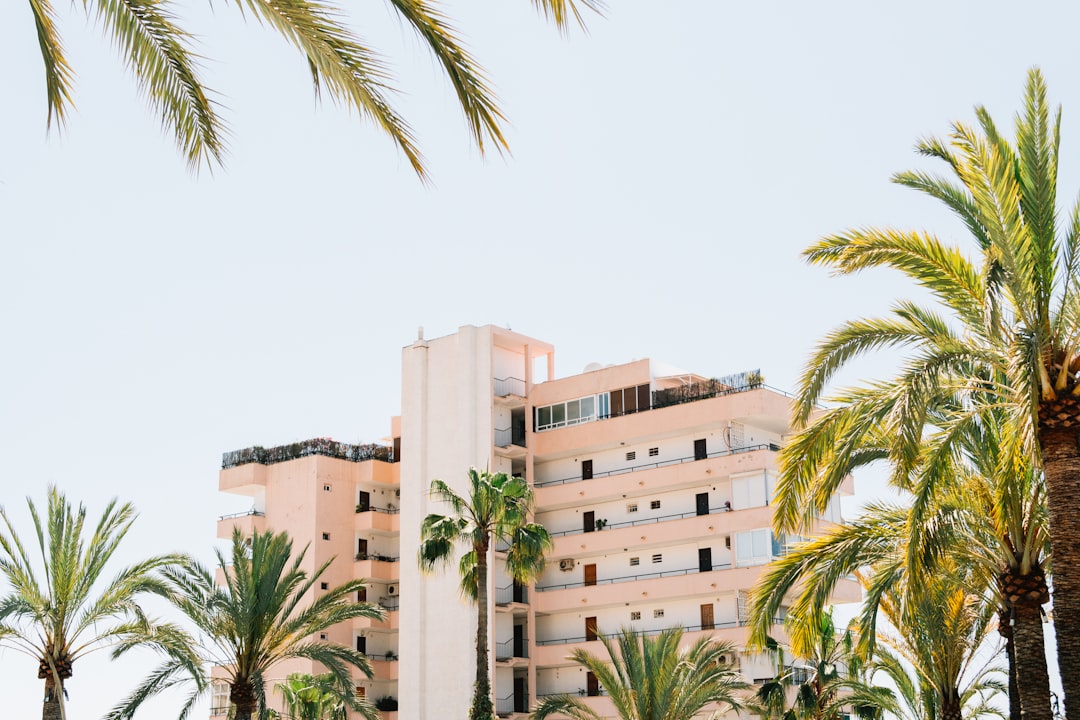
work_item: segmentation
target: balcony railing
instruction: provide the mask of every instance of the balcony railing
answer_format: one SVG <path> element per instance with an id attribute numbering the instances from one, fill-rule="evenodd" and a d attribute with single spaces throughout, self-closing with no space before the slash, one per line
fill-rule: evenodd
<path id="1" fill-rule="evenodd" d="M 498 397 L 505 397 L 513 395 L 523 397 L 526 395 L 526 388 L 525 381 L 514 377 L 506 378 L 494 378 L 494 394 Z"/>
<path id="2" fill-rule="evenodd" d="M 512 445 L 522 447 L 526 447 L 525 435 L 524 428 L 496 428 L 494 432 L 494 443 L 496 447 L 508 447 Z"/>
<path id="3" fill-rule="evenodd" d="M 646 463 L 593 473 L 590 478 L 583 478 L 580 474 L 566 478 L 537 482 L 534 486 L 538 488 L 579 482 L 588 479 L 594 479 L 636 472 L 711 458 L 723 457 L 737 454 L 762 450 L 767 450 L 775 452 L 780 450 L 780 446 L 774 443 L 763 443 L 708 453 L 705 457 L 689 456 L 657 462 Z"/>
<path id="4" fill-rule="evenodd" d="M 224 515 L 219 517 L 219 521 L 221 521 L 243 517 L 253 516 L 258 517 L 265 517 L 265 512 L 252 509 L 252 510 Z"/>
<path id="5" fill-rule="evenodd" d="M 291 460 L 313 455 L 318 455 L 355 462 L 375 459 L 390 462 L 395 462 L 393 447 L 375 444 L 352 445 L 325 438 L 317 438 L 270 448 L 258 446 L 222 453 L 222 469 L 227 469 L 246 464 L 255 463 L 267 465 Z"/>
<path id="6" fill-rule="evenodd" d="M 501 606 L 505 606 L 514 603 L 520 603 L 524 604 L 528 602 L 528 597 L 527 590 L 524 586 L 512 584 L 501 588 L 496 588 L 495 597 L 495 604 Z"/>
<path id="7" fill-rule="evenodd" d="M 396 611 L 400 609 L 400 601 L 398 597 L 389 598 L 389 597 L 380 596 L 377 602 L 378 606 L 387 611 Z"/>
<path id="8" fill-rule="evenodd" d="M 537 592 L 542 592 L 599 585 L 606 585 L 643 580 L 689 575 L 703 572 L 698 567 L 686 569 L 662 571 L 635 575 L 621 576 L 613 578 L 601 579 L 589 583 L 579 582 L 542 586 L 535 587 Z M 727 570 L 733 568 L 730 563 L 714 564 L 711 570 Z"/>
<path id="9" fill-rule="evenodd" d="M 496 643 L 495 652 L 495 657 L 497 661 L 504 661 L 516 658 L 528 658 L 528 642 L 527 638 L 513 638 L 504 642 Z"/>
<path id="10" fill-rule="evenodd" d="M 496 714 L 500 717 L 508 717 L 515 713 L 527 713 L 527 695 L 523 694 L 519 696 L 513 694 L 503 698 L 496 698 Z"/>
<path id="11" fill-rule="evenodd" d="M 359 561 L 368 560 L 387 562 L 399 562 L 400 558 L 384 555 L 377 553 L 357 553 L 355 556 L 355 560 Z"/>
<path id="12" fill-rule="evenodd" d="M 539 646 L 546 646 L 586 642 L 598 639 L 598 637 L 577 636 L 573 637 L 556 638 L 545 640 L 538 640 L 536 644 Z M 733 628 L 740 626 L 738 621 L 727 621 L 723 622 L 715 622 L 710 625 L 683 626 L 684 632 L 707 631 L 716 629 Z M 672 626 L 668 625 L 663 628 L 638 631 L 641 635 L 654 636 L 660 634 Z"/>
<path id="13" fill-rule="evenodd" d="M 370 511 L 372 512 L 389 514 L 391 515 L 398 514 L 401 512 L 397 507 L 391 506 L 386 507 L 366 506 L 357 503 L 355 511 L 357 514 Z"/>
<path id="14" fill-rule="evenodd" d="M 700 513 L 693 511 L 617 523 L 610 523 L 603 526 L 605 530 L 618 528 L 652 524 L 712 514 L 728 512 L 732 510 L 729 502 L 722 506 L 710 509 L 708 514 Z M 549 533 L 551 537 L 559 537 L 585 533 L 584 527 L 576 528 L 577 529 Z"/>

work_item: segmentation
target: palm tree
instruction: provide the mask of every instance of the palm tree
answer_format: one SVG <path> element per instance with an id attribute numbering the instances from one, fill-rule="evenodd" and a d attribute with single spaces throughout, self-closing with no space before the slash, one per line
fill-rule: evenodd
<path id="1" fill-rule="evenodd" d="M 211 93 L 199 77 L 199 55 L 192 49 L 192 36 L 179 25 L 176 5 L 168 0 L 97 0 L 84 5 L 88 14 L 94 14 L 113 40 L 151 106 L 192 166 L 220 164 L 225 150 L 227 132 Z M 234 0 L 240 11 L 249 11 L 259 20 L 278 32 L 307 58 L 317 96 L 324 88 L 334 98 L 369 119 L 392 139 L 421 178 L 427 177 L 424 162 L 410 127 L 390 102 L 394 79 L 384 59 L 364 44 L 342 21 L 343 11 L 327 0 Z M 445 73 L 456 94 L 476 145 L 483 152 L 489 142 L 501 151 L 507 147 L 501 128 L 504 119 L 484 72 L 461 43 L 456 29 L 433 0 L 388 0 L 400 19 L 415 31 Z M 47 125 L 64 124 L 72 104 L 74 73 L 56 25 L 57 11 L 52 0 L 29 0 L 44 64 L 48 107 Z M 565 32 L 572 21 L 583 22 L 576 0 L 533 0 L 542 13 Z M 581 6 L 599 12 L 603 9 L 603 0 L 580 0 Z"/>
<path id="2" fill-rule="evenodd" d="M 1046 668 L 1041 607 L 1046 601 L 1047 523 L 1042 482 L 1001 408 L 988 408 L 971 417 L 956 400 L 936 400 L 911 478 L 891 477 L 898 490 L 914 497 L 911 506 L 874 505 L 853 525 L 831 530 L 824 538 L 779 560 L 763 579 L 754 598 L 755 636 L 760 640 L 783 598 L 800 580 L 805 582 L 795 614 L 810 617 L 821 610 L 839 578 L 869 567 L 873 580 L 864 615 L 871 628 L 882 594 L 909 577 L 926 577 L 954 563 L 977 571 L 983 585 L 977 593 L 1000 612 L 999 629 L 1006 638 L 1010 661 L 1010 679 L 1023 675 L 1025 683 L 1013 686 L 1014 715 L 1049 720 L 1051 715 L 1049 682 Z M 819 492 L 826 475 L 845 475 L 874 460 L 889 456 L 890 429 L 881 427 L 840 440 L 836 428 L 859 424 L 867 403 L 888 415 L 892 409 L 892 385 L 883 384 L 857 394 L 859 399 L 825 412 L 784 448 L 777 503 L 789 509 L 798 484 L 790 480 L 799 473 L 815 477 L 806 490 L 811 496 Z M 879 403 L 862 402 L 877 395 Z"/>
<path id="3" fill-rule="evenodd" d="M 985 716 L 1002 716 L 994 697 L 1008 690 L 996 677 L 1001 671 L 991 661 L 979 666 L 980 648 L 989 640 L 996 611 L 994 604 L 964 586 L 970 579 L 962 568 L 953 566 L 888 589 L 880 601 L 881 610 L 894 632 L 880 632 L 873 669 L 883 671 L 896 688 L 907 709 L 906 720 L 969 720 Z"/>
<path id="4" fill-rule="evenodd" d="M 378 710 L 368 701 L 353 694 L 350 700 L 329 674 L 317 675 L 294 673 L 289 675 L 283 683 L 278 683 L 274 688 L 282 695 L 285 713 L 274 713 L 281 720 L 348 720 L 349 710 L 358 713 L 366 720 L 379 720 L 380 716 Z"/>
<path id="5" fill-rule="evenodd" d="M 738 693 L 750 687 L 742 681 L 730 658 L 734 657 L 734 646 L 704 636 L 686 648 L 680 650 L 683 634 L 682 627 L 674 627 L 652 637 L 625 627 L 615 638 L 599 636 L 608 655 L 604 659 L 578 648 L 572 653 L 571 658 L 594 675 L 610 697 L 620 720 L 685 720 L 698 716 L 709 707 L 718 705 L 733 710 L 741 709 Z M 531 720 L 542 720 L 563 714 L 573 720 L 599 720 L 600 716 L 580 700 L 569 695 L 558 695 L 545 698 L 531 715 Z M 717 710 L 712 717 L 722 714 Z"/>
<path id="6" fill-rule="evenodd" d="M 971 399 L 969 417 L 973 420 L 989 406 L 1006 411 L 1017 441 L 1044 475 L 1051 550 L 1055 559 L 1054 598 L 1059 667 L 1067 704 L 1080 698 L 1080 509 L 1075 501 L 1080 495 L 1080 301 L 1075 280 L 1080 259 L 1080 205 L 1074 205 L 1066 226 L 1059 233 L 1056 201 L 1060 112 L 1051 121 L 1042 74 L 1035 68 L 1028 75 L 1024 111 L 1017 116 L 1015 147 L 1002 136 L 985 108 L 977 107 L 978 129 L 955 122 L 948 142 L 933 137 L 918 143 L 919 153 L 945 162 L 954 179 L 918 172 L 899 173 L 893 180 L 944 202 L 964 223 L 976 243 L 976 260 L 926 233 L 873 228 L 852 230 L 823 239 L 805 253 L 810 261 L 846 274 L 872 267 L 896 268 L 931 292 L 948 315 L 908 302 L 898 304 L 891 317 L 851 322 L 832 332 L 815 352 L 800 383 L 795 421 L 808 423 L 830 377 L 854 356 L 883 347 L 907 347 L 914 351 L 898 380 L 892 414 L 884 420 L 893 428 L 890 456 L 900 460 L 895 471 L 904 476 L 911 469 L 904 459 L 914 458 L 935 397 L 967 392 Z M 816 511 L 821 502 L 816 491 L 809 506 L 780 508 L 784 524 Z M 843 429 L 842 438 L 854 440 L 879 413 L 867 407 L 865 417 Z M 814 477 L 806 473 L 789 480 L 796 485 L 790 498 L 803 497 Z M 1021 587 L 1022 594 L 1038 595 L 1037 586 Z"/>
<path id="7" fill-rule="evenodd" d="M 796 664 L 783 668 L 783 652 L 775 642 L 767 643 L 781 665 L 777 677 L 763 683 L 756 694 L 750 709 L 762 717 L 772 720 L 841 720 L 851 708 L 854 715 L 865 720 L 880 720 L 887 711 L 896 714 L 895 697 L 889 689 L 872 686 L 869 680 L 869 669 L 856 651 L 854 634 L 850 627 L 841 633 L 836 632 L 831 611 L 823 611 L 805 623 L 814 627 L 813 637 L 801 650 L 795 650 Z M 788 688 L 795 686 L 793 702 L 789 703 Z"/>
<path id="8" fill-rule="evenodd" d="M 442 480 L 432 480 L 430 496 L 449 504 L 452 515 L 429 514 L 422 522 L 418 561 L 422 571 L 431 572 L 438 566 L 452 564 L 458 544 L 468 547 L 459 564 L 462 594 L 477 604 L 476 676 L 469 720 L 492 720 L 494 711 L 489 674 L 488 626 L 489 622 L 489 555 L 495 542 L 506 543 L 506 571 L 517 583 L 533 582 L 543 572 L 545 555 L 554 545 L 544 526 L 529 521 L 534 501 L 532 490 L 522 478 L 470 468 L 468 474 L 469 486 L 467 496 L 461 496 Z"/>
<path id="9" fill-rule="evenodd" d="M 111 500 L 89 537 L 84 536 L 86 509 L 81 503 L 76 510 L 58 489 L 49 487 L 44 517 L 30 499 L 26 500 L 35 529 L 40 562 L 36 568 L 4 509 L 0 508 L 5 530 L 0 530 L 0 572 L 10 586 L 12 592 L 0 601 L 0 644 L 32 657 L 38 665 L 38 677 L 45 681 L 43 720 L 66 718 L 65 681 L 72 676 L 75 662 L 92 652 L 106 648 L 124 638 L 148 631 L 152 626 L 137 604 L 140 594 L 162 592 L 162 586 L 153 571 L 179 559 L 175 556 L 157 556 L 118 570 L 110 580 L 105 573 L 116 550 L 137 516 L 132 505 Z"/>
<path id="10" fill-rule="evenodd" d="M 195 627 L 195 636 L 175 634 L 137 638 L 156 647 L 167 659 L 106 716 L 111 720 L 131 718 L 144 700 L 166 689 L 189 683 L 195 686 L 179 713 L 180 720 L 186 718 L 196 700 L 211 689 L 206 667 L 217 666 L 225 671 L 236 720 L 268 717 L 265 683 L 271 666 L 291 658 L 303 658 L 324 665 L 346 704 L 354 701 L 352 667 L 371 677 L 371 666 L 366 656 L 346 646 L 317 639 L 320 631 L 358 617 L 382 619 L 382 610 L 373 604 L 351 600 L 364 583 L 358 579 L 316 593 L 319 581 L 333 561 L 332 557 L 309 574 L 302 569 L 307 547 L 293 557 L 291 539 L 284 533 L 254 533 L 249 542 L 235 529 L 230 560 L 217 550 L 218 564 L 224 576 L 224 586 L 216 585 L 212 571 L 188 557 L 181 567 L 164 569 L 170 600 Z M 124 654 L 134 643 L 122 643 L 114 654 Z"/>

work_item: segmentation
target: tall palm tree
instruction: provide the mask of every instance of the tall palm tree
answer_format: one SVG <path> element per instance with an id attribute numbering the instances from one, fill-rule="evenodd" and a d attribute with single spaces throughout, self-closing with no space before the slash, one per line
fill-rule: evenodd
<path id="1" fill-rule="evenodd" d="M 895 698 L 891 690 L 874 686 L 869 679 L 868 668 L 855 649 L 855 635 L 850 627 L 843 632 L 836 631 L 831 611 L 823 611 L 804 623 L 804 627 L 813 625 L 812 637 L 794 652 L 795 664 L 783 667 L 783 650 L 774 642 L 768 642 L 780 665 L 778 675 L 762 684 L 751 703 L 751 710 L 762 717 L 772 720 L 841 720 L 850 713 L 864 720 L 880 720 L 888 712 L 896 714 Z M 789 690 L 794 685 L 794 699 L 789 703 Z"/>
<path id="2" fill-rule="evenodd" d="M 5 509 L 0 508 L 4 528 L 0 530 L 0 573 L 10 587 L 10 594 L 0 599 L 0 644 L 32 657 L 38 665 L 38 677 L 44 680 L 43 720 L 66 718 L 65 681 L 72 676 L 75 662 L 88 654 L 149 630 L 153 627 L 138 605 L 140 595 L 161 593 L 162 586 L 154 571 L 180 559 L 176 556 L 157 556 L 114 572 L 109 563 L 137 515 L 131 504 L 118 505 L 115 499 L 107 505 L 95 527 L 87 527 L 85 506 L 74 507 L 56 487 L 49 488 L 43 517 L 28 497 L 27 503 L 35 531 L 40 562 L 36 564 L 18 536 Z M 104 573 L 116 572 L 110 579 Z M 83 530 L 93 531 L 87 538 Z"/>
<path id="3" fill-rule="evenodd" d="M 737 711 L 741 706 L 738 694 L 749 687 L 740 677 L 731 660 L 735 651 L 730 643 L 715 641 L 710 637 L 702 637 L 686 648 L 681 649 L 683 629 L 675 626 L 652 637 L 625 627 L 615 638 L 599 636 L 608 655 L 604 659 L 578 648 L 572 653 L 571 658 L 594 675 L 610 697 L 620 720 L 685 720 L 698 716 L 712 705 Z M 543 720 L 560 714 L 575 720 L 599 720 L 600 716 L 580 700 L 569 695 L 558 695 L 543 699 L 531 716 L 531 720 Z M 722 714 L 717 710 L 711 717 L 718 717 Z"/>
<path id="4" fill-rule="evenodd" d="M 330 674 L 317 675 L 293 673 L 288 676 L 284 682 L 276 684 L 275 689 L 282 697 L 284 705 L 284 713 L 275 713 L 275 720 L 348 720 L 349 710 L 357 713 L 366 720 L 380 720 L 380 713 L 367 699 L 358 697 L 353 693 L 350 700 Z"/>
<path id="5" fill-rule="evenodd" d="M 193 559 L 186 559 L 181 567 L 163 569 L 171 603 L 194 625 L 195 635 L 154 635 L 136 639 L 153 645 L 167 658 L 127 697 L 106 716 L 112 720 L 130 719 L 145 700 L 168 688 L 190 683 L 195 686 L 179 713 L 180 720 L 187 717 L 196 701 L 211 688 L 206 668 L 214 666 L 224 669 L 236 720 L 267 719 L 266 683 L 271 666 L 285 660 L 301 657 L 324 665 L 346 703 L 353 701 L 353 667 L 371 677 L 371 666 L 366 656 L 346 646 L 317 639 L 320 631 L 358 617 L 382 619 L 379 606 L 351 599 L 365 585 L 359 578 L 326 590 L 316 590 L 333 557 L 308 574 L 302 567 L 307 548 L 293 556 L 291 539 L 284 533 L 254 533 L 249 543 L 236 528 L 232 538 L 232 553 L 228 559 L 218 550 L 218 564 L 224 575 L 224 586 L 216 585 L 213 573 Z M 124 654 L 135 642 L 121 643 L 114 654 Z"/>
<path id="6" fill-rule="evenodd" d="M 955 122 L 948 142 L 933 137 L 919 142 L 918 152 L 946 163 L 952 179 L 917 171 L 898 174 L 893 180 L 939 199 L 962 220 L 975 242 L 974 258 L 926 233 L 864 227 L 825 238 L 805 252 L 809 260 L 844 274 L 875 266 L 898 269 L 933 294 L 939 306 L 930 309 L 910 302 L 899 303 L 890 317 L 849 322 L 829 335 L 814 353 L 801 380 L 796 406 L 796 422 L 808 423 L 832 374 L 856 355 L 884 347 L 908 348 L 913 352 L 900 375 L 892 414 L 884 420 L 893 427 L 892 458 L 914 458 L 935 397 L 955 392 L 970 393 L 972 419 L 989 406 L 1005 410 L 1018 442 L 1044 476 L 1055 577 L 1053 585 L 1059 668 L 1067 704 L 1080 702 L 1080 508 L 1074 500 L 1080 496 L 1080 302 L 1076 279 L 1080 253 L 1080 204 L 1074 204 L 1064 228 L 1058 228 L 1057 183 L 1060 112 L 1051 120 L 1042 74 L 1035 68 L 1028 75 L 1023 111 L 1017 116 L 1015 146 L 1002 136 L 985 108 L 976 107 L 977 128 Z M 810 505 L 781 507 L 782 523 L 816 512 L 821 502 L 816 491 Z M 856 437 L 878 413 L 868 408 L 862 420 L 842 430 L 845 440 Z M 806 473 L 789 478 L 797 487 L 789 496 L 803 498 L 814 477 Z M 1020 588 L 1023 594 L 1038 595 L 1038 577 L 1031 577 L 1032 586 Z M 897 471 L 904 475 L 911 469 L 900 461 Z"/>
<path id="7" fill-rule="evenodd" d="M 211 93 L 199 77 L 199 55 L 192 49 L 192 36 L 179 24 L 176 3 L 165 0 L 94 0 L 83 5 L 88 14 L 93 14 L 113 40 L 155 113 L 159 115 L 192 168 L 220 163 L 225 149 L 227 132 Z M 384 58 L 364 44 L 343 22 L 341 9 L 327 0 L 234 0 L 236 6 L 277 31 L 306 57 L 317 96 L 323 89 L 388 134 L 422 179 L 427 175 L 413 132 L 391 103 L 393 77 Z M 501 127 L 504 119 L 483 70 L 464 47 L 455 28 L 434 0 L 387 0 L 402 21 L 416 32 L 447 76 L 455 92 L 475 143 L 482 152 L 490 141 L 500 152 L 507 146 Z M 74 74 L 57 27 L 58 14 L 53 0 L 29 0 L 45 71 L 48 109 L 47 124 L 64 124 L 71 106 Z M 582 21 L 578 5 L 599 12 L 603 7 L 603 0 L 533 0 L 538 9 L 561 29 Z"/>
<path id="8" fill-rule="evenodd" d="M 546 529 L 540 524 L 529 522 L 534 502 L 533 491 L 522 478 L 470 468 L 468 474 L 469 486 L 467 496 L 460 495 L 442 480 L 433 480 L 430 489 L 431 496 L 448 504 L 452 515 L 429 514 L 422 522 L 418 561 L 422 571 L 427 572 L 452 563 L 459 545 L 467 548 L 459 563 L 462 594 L 475 602 L 477 607 L 476 675 L 469 720 L 490 720 L 495 716 L 489 674 L 488 626 L 489 622 L 489 555 L 496 542 L 506 543 L 506 571 L 517 583 L 533 582 L 543 571 L 545 554 L 552 549 L 553 543 Z"/>
<path id="9" fill-rule="evenodd" d="M 954 399 L 936 399 L 910 478 L 891 476 L 896 489 L 913 497 L 911 506 L 871 506 L 864 516 L 848 527 L 833 529 L 821 540 L 778 561 L 763 580 L 754 599 L 756 638 L 764 637 L 768 619 L 798 581 L 805 582 L 795 614 L 811 617 L 822 609 L 836 582 L 845 575 L 869 567 L 873 578 L 865 616 L 871 625 L 883 592 L 911 577 L 924 577 L 957 563 L 978 573 L 983 585 L 977 593 L 998 609 L 1010 659 L 1010 678 L 1025 677 L 1010 695 L 1018 716 L 1049 720 L 1051 712 L 1042 623 L 1042 605 L 1048 600 L 1045 571 L 1048 555 L 1046 510 L 1041 480 L 1002 408 L 985 408 L 973 415 Z M 879 426 L 850 439 L 836 428 L 858 425 L 867 404 L 888 416 L 892 410 L 893 385 L 883 384 L 845 396 L 850 402 L 823 413 L 783 450 L 777 504 L 790 509 L 795 494 L 804 491 L 792 478 L 801 474 L 815 477 L 804 490 L 813 496 L 829 485 L 826 476 L 843 476 L 874 460 L 890 457 L 891 428 Z M 864 399 L 877 396 L 878 403 L 865 403 Z"/>

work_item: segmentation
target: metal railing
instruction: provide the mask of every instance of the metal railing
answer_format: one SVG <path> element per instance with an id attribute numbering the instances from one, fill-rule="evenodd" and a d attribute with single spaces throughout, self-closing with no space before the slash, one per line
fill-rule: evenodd
<path id="1" fill-rule="evenodd" d="M 505 606 L 514 603 L 520 603 L 524 604 L 528 603 L 528 595 L 527 590 L 524 586 L 512 584 L 508 586 L 496 588 L 495 595 L 495 603 L 499 606 Z"/>
<path id="2" fill-rule="evenodd" d="M 779 451 L 781 447 L 775 443 L 762 443 L 738 448 L 728 449 L 709 453 L 703 457 L 689 456 L 668 460 L 637 465 L 599 472 L 593 472 L 590 478 L 583 478 L 580 474 L 566 478 L 539 482 L 535 483 L 536 488 L 579 482 L 588 479 L 593 479 L 624 474 L 702 460 L 762 450 Z"/>
<path id="3" fill-rule="evenodd" d="M 243 517 L 251 516 L 260 517 L 265 517 L 265 512 L 252 509 L 247 511 L 234 513 L 225 515 L 219 517 L 219 521 L 221 521 Z"/>
<path id="4" fill-rule="evenodd" d="M 392 506 L 384 507 L 370 506 L 365 507 L 357 503 L 355 512 L 358 514 L 364 512 L 374 512 L 394 515 L 400 513 L 400 510 L 396 507 Z"/>
<path id="5" fill-rule="evenodd" d="M 393 447 L 374 444 L 351 445 L 326 438 L 317 438 L 269 448 L 258 446 L 222 453 L 222 470 L 246 464 L 257 463 L 266 465 L 314 455 L 320 455 L 355 462 L 376 459 L 388 462 L 395 462 Z"/>
<path id="6" fill-rule="evenodd" d="M 603 530 L 625 527 L 631 527 L 694 517 L 707 516 L 713 514 L 730 512 L 732 509 L 730 503 L 716 508 L 710 508 L 708 513 L 699 513 L 695 511 L 660 516 L 616 523 L 608 523 L 603 526 Z M 571 530 L 553 532 L 549 533 L 551 537 L 559 537 L 586 533 L 585 529 L 582 527 Z M 594 530 L 591 532 L 600 532 L 600 530 Z"/>
<path id="7" fill-rule="evenodd" d="M 587 642 L 598 640 L 600 633 L 595 637 L 581 636 L 551 639 L 535 642 L 539 646 L 546 646 Z M 684 632 L 708 631 L 718 629 L 731 628 L 740 627 L 739 621 L 726 621 L 724 622 L 715 622 L 710 625 L 702 625 L 682 626 Z M 669 630 L 672 626 L 669 625 L 662 628 L 637 631 L 642 635 L 653 636 L 658 635 L 666 630 Z"/>
<path id="8" fill-rule="evenodd" d="M 576 588 L 598 585 L 607 585 L 642 580 L 655 579 L 667 577 L 683 576 L 702 572 L 699 567 L 680 570 L 670 570 L 604 579 L 589 583 L 577 582 L 554 585 L 538 586 L 534 589 L 538 592 Z M 731 562 L 712 565 L 712 570 L 726 570 L 732 568 Z"/>
<path id="9" fill-rule="evenodd" d="M 513 428 L 496 428 L 494 432 L 494 443 L 496 447 L 507 447 L 513 446 L 526 447 L 525 435 L 523 431 L 517 431 Z"/>
<path id="10" fill-rule="evenodd" d="M 526 393 L 526 385 L 524 380 L 512 377 L 505 378 L 494 378 L 494 394 L 498 397 L 505 397 L 513 395 L 521 397 L 525 397 Z"/>
<path id="11" fill-rule="evenodd" d="M 527 694 L 519 697 L 513 694 L 506 697 L 496 699 L 496 714 L 501 717 L 508 717 L 515 713 L 527 713 Z"/>
<path id="12" fill-rule="evenodd" d="M 388 556 L 377 553 L 358 553 L 354 556 L 356 561 L 370 560 L 384 562 L 399 562 L 400 558 L 396 557 Z"/>
<path id="13" fill-rule="evenodd" d="M 504 661 L 516 658 L 528 658 L 528 638 L 513 638 L 504 642 L 496 643 L 495 650 L 495 657 L 497 661 Z"/>

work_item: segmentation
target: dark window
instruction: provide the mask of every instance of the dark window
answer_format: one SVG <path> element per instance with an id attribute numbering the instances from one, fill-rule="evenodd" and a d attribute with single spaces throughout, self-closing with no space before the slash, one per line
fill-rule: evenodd
<path id="1" fill-rule="evenodd" d="M 590 458 L 589 460 L 583 460 L 581 465 L 582 471 L 582 479 L 585 480 L 592 479 L 593 475 L 593 462 Z"/>
<path id="2" fill-rule="evenodd" d="M 707 458 L 707 444 L 705 438 L 694 440 L 694 460 L 702 460 Z"/>

